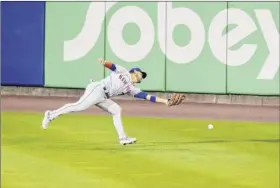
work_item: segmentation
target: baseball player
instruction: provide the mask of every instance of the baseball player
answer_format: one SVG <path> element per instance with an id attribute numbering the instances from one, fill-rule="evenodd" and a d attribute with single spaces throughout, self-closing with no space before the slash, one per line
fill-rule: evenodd
<path id="1" fill-rule="evenodd" d="M 50 122 L 60 116 L 68 113 L 81 111 L 85 110 L 91 106 L 94 105 L 100 108 L 109 113 L 113 116 L 113 123 L 119 138 L 120 145 L 132 144 L 136 142 L 136 138 L 128 137 L 124 131 L 121 116 L 121 108 L 118 104 L 111 100 L 111 98 L 119 95 L 123 95 L 127 94 L 132 96 L 136 98 L 147 100 L 154 103 L 162 103 L 171 106 L 180 104 L 184 99 L 184 95 L 179 94 L 173 95 L 171 99 L 165 99 L 147 94 L 135 86 L 136 83 L 141 83 L 143 79 L 147 78 L 147 73 L 142 71 L 140 68 L 133 68 L 129 71 L 123 67 L 119 65 L 115 64 L 110 61 L 105 61 L 99 57 L 99 62 L 107 68 L 111 70 L 111 74 L 105 78 L 103 80 L 89 83 L 86 88 L 84 93 L 78 101 L 74 103 L 67 104 L 58 109 L 52 111 L 48 110 L 46 111 L 43 119 L 42 124 L 43 129 L 47 129 Z"/>

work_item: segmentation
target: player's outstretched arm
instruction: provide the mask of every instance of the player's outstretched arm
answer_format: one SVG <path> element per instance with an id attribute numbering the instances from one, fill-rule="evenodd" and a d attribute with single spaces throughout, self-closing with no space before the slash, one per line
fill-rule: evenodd
<path id="1" fill-rule="evenodd" d="M 111 71 L 115 71 L 117 67 L 116 66 L 112 61 L 108 61 L 104 60 L 101 58 L 100 58 L 97 60 L 107 68 L 111 70 Z"/>
<path id="2" fill-rule="evenodd" d="M 169 104 L 168 99 L 164 99 L 153 95 L 150 95 L 142 91 L 133 96 L 136 98 L 143 99 L 144 99 L 154 103 L 162 103 L 167 105 Z"/>
<path id="3" fill-rule="evenodd" d="M 125 68 L 112 62 L 113 61 L 104 60 L 101 58 L 99 58 L 98 61 L 107 68 L 114 72 L 120 72 L 124 71 L 125 73 L 126 69 Z"/>
<path id="4" fill-rule="evenodd" d="M 169 97 L 171 98 L 165 99 L 161 98 L 156 96 L 150 95 L 146 93 L 141 91 L 142 92 L 138 92 L 135 96 L 134 94 L 134 97 L 148 100 L 155 103 L 162 103 L 167 105 L 168 106 L 180 105 L 185 98 L 185 96 L 184 94 L 174 93 Z"/>

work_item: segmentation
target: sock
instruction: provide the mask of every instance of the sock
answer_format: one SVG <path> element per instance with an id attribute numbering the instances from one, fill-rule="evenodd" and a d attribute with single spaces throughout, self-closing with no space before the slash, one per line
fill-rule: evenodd
<path id="1" fill-rule="evenodd" d="M 124 131 L 121 118 L 121 114 L 119 113 L 114 115 L 113 116 L 113 122 L 116 130 L 119 137 L 120 138 L 126 137 L 126 135 Z"/>

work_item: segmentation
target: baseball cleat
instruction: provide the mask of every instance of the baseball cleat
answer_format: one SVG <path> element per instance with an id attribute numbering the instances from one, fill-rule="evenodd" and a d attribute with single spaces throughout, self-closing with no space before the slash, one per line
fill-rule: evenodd
<path id="1" fill-rule="evenodd" d="M 51 122 L 50 113 L 52 111 L 46 111 L 44 117 L 43 121 L 42 122 L 42 127 L 43 129 L 47 129 L 48 128 L 48 124 Z"/>
<path id="2" fill-rule="evenodd" d="M 123 145 L 129 144 L 133 144 L 138 140 L 136 138 L 126 137 L 120 139 L 120 144 Z"/>

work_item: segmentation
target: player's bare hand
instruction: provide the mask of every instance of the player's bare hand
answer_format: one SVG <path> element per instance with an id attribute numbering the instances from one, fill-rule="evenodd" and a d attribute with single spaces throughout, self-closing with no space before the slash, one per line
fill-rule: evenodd
<path id="1" fill-rule="evenodd" d="M 98 58 L 98 61 L 102 64 L 103 64 L 104 66 L 105 62 L 102 58 Z"/>

